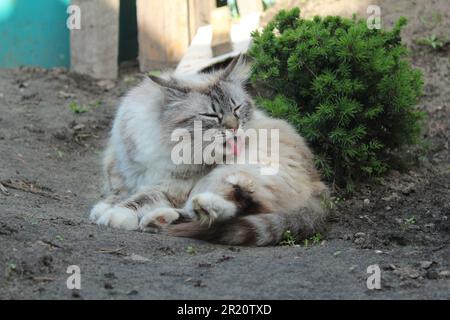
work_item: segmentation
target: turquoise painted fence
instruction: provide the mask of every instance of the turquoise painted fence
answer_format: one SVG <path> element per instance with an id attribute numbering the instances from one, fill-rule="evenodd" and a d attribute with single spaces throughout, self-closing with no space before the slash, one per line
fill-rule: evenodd
<path id="1" fill-rule="evenodd" d="M 70 32 L 66 26 L 67 15 L 66 10 L 71 0 L 0 0 L 0 68 L 9 68 L 21 66 L 39 66 L 48 68 L 57 66 L 70 67 Z"/>

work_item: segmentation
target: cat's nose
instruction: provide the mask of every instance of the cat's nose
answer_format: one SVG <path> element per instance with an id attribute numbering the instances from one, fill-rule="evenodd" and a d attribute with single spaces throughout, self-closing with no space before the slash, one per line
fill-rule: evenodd
<path id="1" fill-rule="evenodd" d="M 238 129 L 239 125 L 239 122 L 237 118 L 233 116 L 226 116 L 223 120 L 223 126 L 227 129 L 235 130 Z"/>

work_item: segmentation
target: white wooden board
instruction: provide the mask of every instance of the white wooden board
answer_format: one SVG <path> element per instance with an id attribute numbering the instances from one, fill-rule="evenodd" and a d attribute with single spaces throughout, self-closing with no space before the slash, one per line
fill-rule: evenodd
<path id="1" fill-rule="evenodd" d="M 238 54 L 247 52 L 251 44 L 251 33 L 259 28 L 260 20 L 260 13 L 253 13 L 244 17 L 236 24 L 232 24 L 231 31 L 231 38 L 233 45 L 233 51 L 223 55 L 215 57 L 213 55 L 211 47 L 212 35 L 212 29 L 211 25 L 200 27 L 189 48 L 176 69 L 175 73 L 181 73 L 186 74 L 195 73 L 213 64 L 238 55 Z"/>

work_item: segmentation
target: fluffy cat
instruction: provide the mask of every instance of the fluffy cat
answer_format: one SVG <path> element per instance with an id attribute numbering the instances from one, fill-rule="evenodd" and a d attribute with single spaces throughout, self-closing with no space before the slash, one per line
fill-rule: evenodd
<path id="1" fill-rule="evenodd" d="M 106 197 L 91 210 L 90 218 L 98 224 L 124 229 L 163 232 L 177 236 L 197 238 L 219 243 L 238 245 L 267 245 L 279 243 L 286 229 L 300 238 L 309 236 L 322 228 L 326 212 L 321 203 L 328 191 L 314 168 L 312 154 L 303 140 L 288 123 L 282 120 L 273 119 L 256 110 L 253 101 L 243 88 L 249 73 L 249 68 L 242 58 L 235 58 L 225 70 L 185 77 L 172 75 L 168 77 L 152 77 L 130 92 L 123 100 L 116 116 L 104 160 Z M 260 137 L 260 130 L 278 130 L 277 150 L 273 150 L 270 136 L 266 155 L 277 151 L 276 165 L 277 173 L 270 175 L 260 174 L 267 164 L 273 162 L 273 158 L 258 159 L 258 163 L 249 163 L 244 160 L 249 153 L 249 136 L 241 135 L 243 129 L 254 129 Z M 191 150 L 190 164 L 174 164 L 172 151 L 179 142 L 172 139 L 172 133 L 180 128 L 193 135 L 209 133 L 215 152 L 213 157 L 204 152 L 207 145 L 187 142 L 184 151 Z M 231 157 L 237 160 L 232 164 L 219 164 L 216 160 Z M 202 126 L 199 130 L 194 125 L 194 121 L 201 121 Z M 197 156 L 203 157 L 200 163 L 195 161 Z"/>

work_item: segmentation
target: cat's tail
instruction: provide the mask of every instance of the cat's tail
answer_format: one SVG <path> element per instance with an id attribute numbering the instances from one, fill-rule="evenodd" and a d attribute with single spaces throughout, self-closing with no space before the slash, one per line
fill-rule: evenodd
<path id="1" fill-rule="evenodd" d="M 296 213 L 276 214 L 272 213 L 266 214 L 251 215 L 232 219 L 224 222 L 214 224 L 210 226 L 201 224 L 197 221 L 177 224 L 169 226 L 166 232 L 174 236 L 194 238 L 217 243 L 229 245 L 258 246 L 276 245 L 282 241 L 287 231 L 298 240 L 306 238 L 318 232 L 322 232 L 324 228 L 325 212 L 321 210 L 317 211 L 310 209 L 303 209 Z"/>

